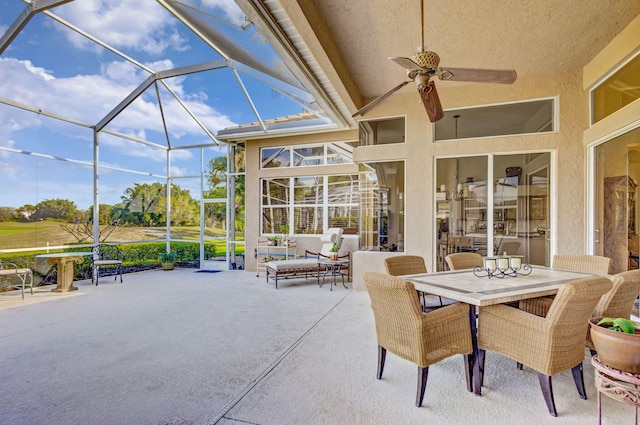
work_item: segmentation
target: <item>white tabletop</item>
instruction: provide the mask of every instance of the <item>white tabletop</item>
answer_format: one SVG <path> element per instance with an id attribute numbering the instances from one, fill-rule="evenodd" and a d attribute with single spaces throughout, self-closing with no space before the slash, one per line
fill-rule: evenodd
<path id="1" fill-rule="evenodd" d="M 500 278 L 495 277 L 491 278 L 475 276 L 471 270 L 467 270 L 400 276 L 404 279 L 414 284 L 416 290 L 440 296 L 478 306 L 484 306 L 555 294 L 563 284 L 574 280 L 594 276 L 589 274 L 551 269 L 539 266 L 532 266 L 532 274 Z"/>

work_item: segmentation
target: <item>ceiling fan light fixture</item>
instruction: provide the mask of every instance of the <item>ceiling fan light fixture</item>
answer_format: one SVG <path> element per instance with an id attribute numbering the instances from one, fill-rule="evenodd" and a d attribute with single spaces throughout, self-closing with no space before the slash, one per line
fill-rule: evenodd
<path id="1" fill-rule="evenodd" d="M 419 74 L 417 75 L 416 75 L 414 80 L 416 84 L 417 90 L 420 92 L 424 92 L 428 89 L 430 77 L 428 75 L 424 74 Z"/>

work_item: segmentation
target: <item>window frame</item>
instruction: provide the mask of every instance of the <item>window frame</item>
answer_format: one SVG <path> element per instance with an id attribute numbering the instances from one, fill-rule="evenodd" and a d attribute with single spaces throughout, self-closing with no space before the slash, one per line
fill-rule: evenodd
<path id="1" fill-rule="evenodd" d="M 557 133 L 559 130 L 559 96 L 544 97 L 520 100 L 468 106 L 445 110 L 445 118 L 435 123 L 432 130 L 433 143 L 443 143 L 467 140 L 490 139 L 519 136 L 532 136 L 536 135 Z M 526 103 L 542 102 L 540 101 L 551 101 L 551 130 L 546 131 L 515 133 L 502 134 L 480 135 L 464 137 L 459 137 L 438 139 L 437 128 L 445 124 L 449 117 L 454 118 L 458 111 L 467 111 L 473 109 L 478 109 L 500 107 L 508 105 L 520 105 Z"/>
<path id="2" fill-rule="evenodd" d="M 356 183 L 354 188 L 359 191 L 358 179 L 358 173 L 344 173 L 337 174 L 294 176 L 266 177 L 260 178 L 260 227 L 259 234 L 263 236 L 276 235 L 280 233 L 279 231 L 271 232 L 265 232 L 264 212 L 265 208 L 279 208 L 287 210 L 287 223 L 291 231 L 293 236 L 312 235 L 324 233 L 329 226 L 329 212 L 331 208 L 341 207 L 354 208 L 359 212 L 359 192 L 352 195 L 353 202 L 329 202 L 330 178 L 340 176 L 351 176 L 352 182 L 355 178 Z M 309 179 L 321 179 L 321 187 L 322 198 L 321 202 L 310 203 L 296 202 L 295 193 L 295 182 L 299 179 Z M 295 226 L 296 212 L 305 208 L 320 208 L 319 216 L 323 222 L 321 228 L 315 229 L 320 233 L 296 233 Z M 266 181 L 275 180 L 286 180 L 289 179 L 289 202 L 276 205 L 264 205 L 264 190 Z"/>

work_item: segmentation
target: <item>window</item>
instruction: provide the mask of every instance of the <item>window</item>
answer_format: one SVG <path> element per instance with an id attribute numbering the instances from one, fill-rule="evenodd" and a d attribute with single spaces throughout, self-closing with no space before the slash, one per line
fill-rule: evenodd
<path id="1" fill-rule="evenodd" d="M 405 120 L 403 116 L 399 118 L 392 118 L 379 120 L 363 121 L 359 121 L 359 146 L 365 146 L 385 144 L 404 143 L 405 141 Z"/>
<path id="2" fill-rule="evenodd" d="M 360 189 L 360 246 L 361 250 L 382 251 L 404 251 L 404 198 L 405 166 L 404 161 L 393 161 L 389 162 L 360 163 L 360 177 L 359 181 Z"/>
<path id="3" fill-rule="evenodd" d="M 330 143 L 313 145 L 261 148 L 261 168 L 278 168 L 327 165 L 338 164 L 347 164 L 352 163 L 353 149 L 355 142 L 336 142 Z"/>
<path id="4" fill-rule="evenodd" d="M 359 192 L 357 175 L 334 175 L 332 176 L 312 176 L 266 179 L 262 179 L 261 183 L 262 189 L 262 234 L 281 233 L 281 228 L 292 223 L 291 229 L 294 234 L 322 234 L 326 228 L 333 227 L 343 228 L 345 234 L 355 234 L 357 230 Z"/>
<path id="5" fill-rule="evenodd" d="M 597 122 L 636 100 L 640 98 L 640 55 L 638 55 L 591 91 L 592 112 L 592 124 Z"/>
<path id="6" fill-rule="evenodd" d="M 501 136 L 520 134 L 531 134 L 555 131 L 554 108 L 554 99 L 543 99 L 539 100 L 459 109 L 445 111 L 444 118 L 435 123 L 435 141 L 446 141 L 470 138 Z"/>

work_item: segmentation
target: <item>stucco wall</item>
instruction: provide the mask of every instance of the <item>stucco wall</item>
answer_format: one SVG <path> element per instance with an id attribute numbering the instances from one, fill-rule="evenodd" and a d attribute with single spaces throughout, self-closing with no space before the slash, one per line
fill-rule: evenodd
<path id="1" fill-rule="evenodd" d="M 442 103 L 447 108 L 488 104 L 540 98 L 558 97 L 559 132 L 529 136 L 515 136 L 464 140 L 433 143 L 431 126 L 413 88 L 403 90 L 386 100 L 367 115 L 367 119 L 402 114 L 406 115 L 407 125 L 406 144 L 357 148 L 355 157 L 356 161 L 369 161 L 402 159 L 406 161 L 406 252 L 425 256 L 430 269 L 435 269 L 433 261 L 435 257 L 433 218 L 434 158 L 492 153 L 519 153 L 527 151 L 553 151 L 552 162 L 555 182 L 561 181 L 567 183 L 553 186 L 552 199 L 560 199 L 555 206 L 557 213 L 557 227 L 564 230 L 556 239 L 555 250 L 570 253 L 584 252 L 585 244 L 584 184 L 585 178 L 585 150 L 582 144 L 582 134 L 588 123 L 587 98 L 581 87 L 581 72 L 577 70 L 570 74 L 548 76 L 522 77 L 514 84 L 509 86 L 485 84 L 460 84 L 439 82 L 438 87 Z"/>
<path id="2" fill-rule="evenodd" d="M 492 153 L 521 153 L 529 151 L 551 151 L 552 170 L 551 223 L 553 228 L 560 229 L 552 240 L 551 252 L 574 253 L 587 252 L 586 239 L 586 144 L 611 132 L 637 121 L 640 116 L 640 102 L 635 102 L 589 129 L 588 91 L 583 87 L 583 69 L 569 73 L 550 75 L 520 76 L 514 85 L 482 84 L 469 84 L 437 81 L 440 98 L 445 108 L 453 108 L 541 98 L 557 97 L 558 131 L 553 133 L 465 140 L 436 143 L 432 142 L 432 126 L 413 86 L 409 85 L 385 100 L 367 114 L 366 119 L 405 116 L 407 131 L 404 144 L 398 144 L 355 148 L 355 161 L 406 160 L 405 211 L 405 252 L 425 256 L 430 271 L 434 269 L 434 169 L 435 158 Z M 259 170 L 259 148 L 264 146 L 358 139 L 355 131 L 247 142 L 247 249 L 252 251 L 252 243 L 259 233 L 259 178 L 283 175 L 283 169 Z M 633 51 L 640 43 L 625 30 L 611 43 L 615 59 Z M 608 71 L 606 67 L 611 65 L 604 52 L 589 67 L 588 74 L 591 79 Z M 313 166 L 299 169 L 285 169 L 285 175 L 309 175 L 315 173 Z M 345 165 L 343 170 L 334 169 L 336 173 L 353 173 L 357 167 Z M 630 26 L 631 32 L 640 27 L 640 16 Z M 256 265 L 248 258 L 247 269 L 251 270 Z"/>

